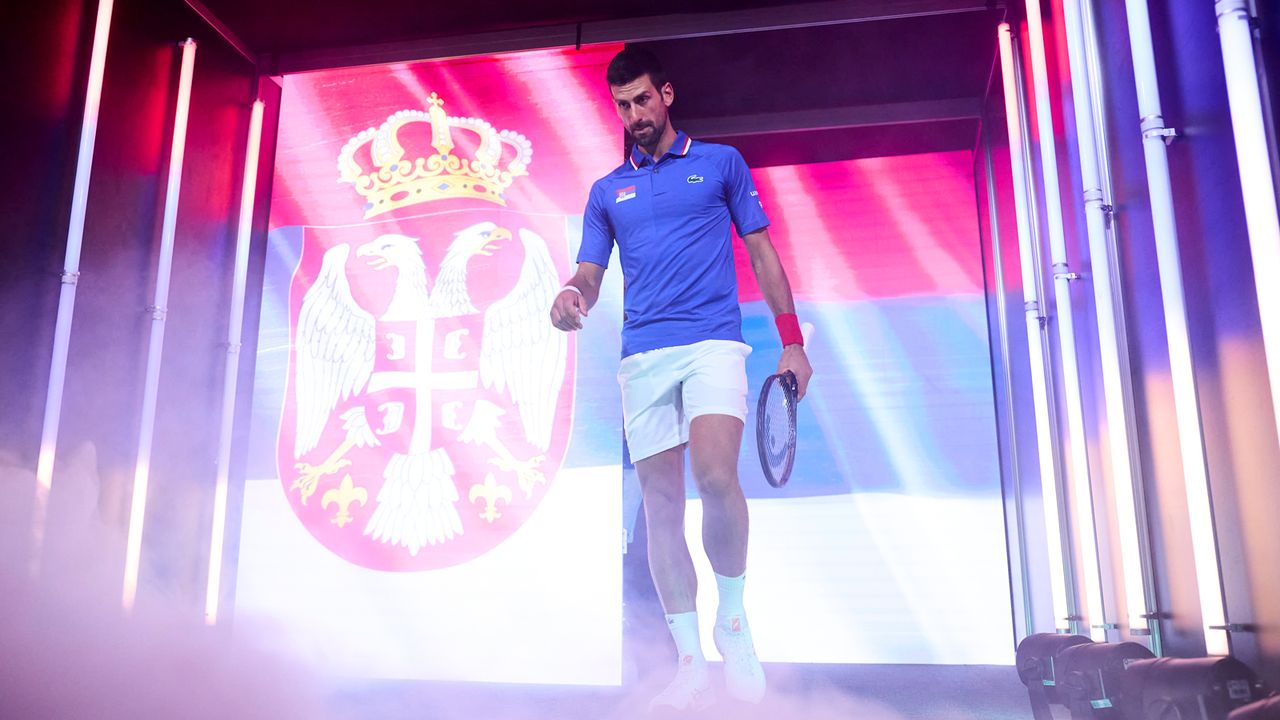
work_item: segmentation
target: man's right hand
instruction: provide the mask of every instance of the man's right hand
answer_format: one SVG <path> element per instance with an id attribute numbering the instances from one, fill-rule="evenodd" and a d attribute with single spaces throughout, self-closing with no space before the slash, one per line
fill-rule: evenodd
<path id="1" fill-rule="evenodd" d="M 588 316 L 586 302 L 581 294 L 572 290 L 566 289 L 561 291 L 554 301 L 550 311 L 550 316 L 553 326 L 562 331 L 575 331 L 583 328 L 582 319 Z"/>

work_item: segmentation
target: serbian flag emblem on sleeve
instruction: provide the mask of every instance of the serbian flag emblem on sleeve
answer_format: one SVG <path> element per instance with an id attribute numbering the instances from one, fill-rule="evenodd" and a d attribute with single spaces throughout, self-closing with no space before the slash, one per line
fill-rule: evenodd
<path id="1" fill-rule="evenodd" d="M 626 200 L 633 199 L 636 195 L 636 185 L 631 185 L 626 187 L 618 189 L 616 192 L 616 196 L 615 203 L 620 203 Z"/>

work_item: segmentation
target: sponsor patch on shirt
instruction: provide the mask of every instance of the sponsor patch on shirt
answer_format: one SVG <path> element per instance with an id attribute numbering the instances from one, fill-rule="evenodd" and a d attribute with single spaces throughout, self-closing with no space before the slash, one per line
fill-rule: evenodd
<path id="1" fill-rule="evenodd" d="M 623 202 L 623 201 L 632 199 L 636 197 L 636 185 L 631 185 L 617 190 L 616 193 L 615 204 Z"/>
<path id="2" fill-rule="evenodd" d="M 692 184 L 701 183 L 704 181 L 704 177 L 696 174 L 693 174 L 687 177 L 687 183 Z"/>

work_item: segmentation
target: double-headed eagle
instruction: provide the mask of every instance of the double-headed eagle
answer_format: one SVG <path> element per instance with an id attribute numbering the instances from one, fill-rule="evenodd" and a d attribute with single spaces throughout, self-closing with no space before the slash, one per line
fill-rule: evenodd
<path id="1" fill-rule="evenodd" d="M 389 453 L 375 507 L 363 531 L 375 540 L 406 548 L 414 556 L 424 546 L 445 542 L 464 532 L 457 507 L 456 471 L 446 445 L 433 438 L 432 390 L 444 386 L 463 390 L 478 384 L 508 396 L 519 412 L 519 421 L 528 444 L 545 453 L 550 446 L 557 402 L 566 370 L 567 336 L 554 330 L 544 317 L 559 288 L 559 279 L 544 239 L 526 229 L 518 231 L 525 257 L 513 290 L 485 309 L 478 372 L 453 373 L 442 381 L 430 372 L 436 320 L 482 313 L 473 304 L 468 290 L 467 263 L 474 255 L 489 255 L 512 233 L 490 222 L 480 222 L 457 233 L 443 260 L 432 288 L 417 240 L 400 234 L 384 234 L 355 251 L 377 269 L 397 271 L 390 303 L 377 319 L 355 301 L 345 269 L 351 247 L 344 243 L 326 250 L 318 277 L 303 298 L 296 331 L 296 424 L 294 454 L 300 475 L 293 484 L 304 504 L 320 483 L 352 463 L 343 456 L 354 447 L 380 446 L 385 435 L 409 433 L 408 450 Z M 522 492 L 531 497 L 535 483 L 546 482 L 538 468 L 544 456 L 518 459 L 497 438 L 507 411 L 482 398 L 475 400 L 457 440 L 486 447 L 498 472 L 513 473 Z M 344 441 L 316 466 L 300 460 L 317 446 L 340 404 Z M 375 352 L 413 358 L 415 363 L 408 371 L 378 369 Z M 406 408 L 401 401 L 375 405 L 377 417 L 370 417 L 368 396 L 382 396 L 388 390 L 413 398 L 414 407 Z M 485 478 L 468 478 L 473 501 L 477 492 L 510 491 L 489 472 Z M 396 336 L 380 337 L 380 328 L 399 328 Z M 415 346 L 395 347 L 387 338 Z M 498 517 L 490 505 L 485 520 Z"/>

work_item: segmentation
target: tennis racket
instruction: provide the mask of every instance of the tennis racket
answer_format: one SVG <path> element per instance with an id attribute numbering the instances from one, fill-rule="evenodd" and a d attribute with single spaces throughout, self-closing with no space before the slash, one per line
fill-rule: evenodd
<path id="1" fill-rule="evenodd" d="M 770 486 L 781 488 L 788 482 L 794 464 L 796 448 L 796 435 L 797 381 L 791 370 L 784 373 L 771 375 L 765 380 L 759 396 L 756 428 L 758 452 L 763 473 Z"/>

